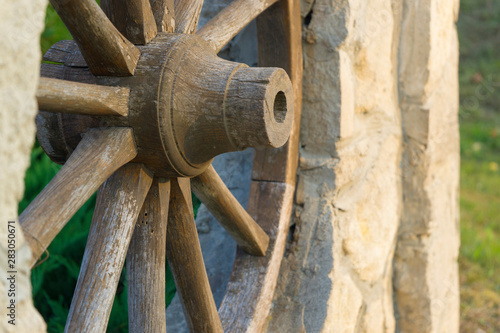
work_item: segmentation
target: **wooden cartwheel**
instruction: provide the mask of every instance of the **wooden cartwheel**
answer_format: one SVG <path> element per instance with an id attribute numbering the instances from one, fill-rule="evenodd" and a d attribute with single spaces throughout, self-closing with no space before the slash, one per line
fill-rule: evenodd
<path id="1" fill-rule="evenodd" d="M 32 265 L 39 259 L 54 238 L 78 209 L 98 189 L 97 201 L 81 269 L 66 325 L 65 332 L 105 332 L 121 271 L 127 258 L 129 325 L 130 332 L 165 332 L 165 259 L 171 267 L 189 328 L 193 332 L 260 332 L 265 327 L 283 255 L 294 195 L 301 105 L 302 66 L 300 6 L 298 0 L 235 0 L 202 28 L 196 31 L 203 0 L 101 0 L 101 7 L 93 0 L 50 0 L 75 40 L 58 42 L 46 53 L 37 94 L 40 110 L 37 120 L 39 142 L 52 160 L 65 166 L 19 217 L 33 254 Z M 209 285 L 194 222 L 190 187 L 239 245 L 228 287 L 218 312 Z M 256 146 L 247 214 L 210 165 L 215 155 Z M 259 67 L 253 68 L 218 58 L 216 53 L 257 16 Z"/>

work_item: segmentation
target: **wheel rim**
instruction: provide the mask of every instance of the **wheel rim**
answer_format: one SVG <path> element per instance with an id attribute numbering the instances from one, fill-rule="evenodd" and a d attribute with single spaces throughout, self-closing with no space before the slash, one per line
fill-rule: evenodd
<path id="1" fill-rule="evenodd" d="M 286 146 L 278 149 L 256 150 L 253 163 L 252 180 L 247 210 L 270 236 L 270 249 L 267 256 L 263 258 L 252 257 L 238 249 L 230 279 L 219 313 L 225 330 L 237 332 L 260 332 L 269 319 L 268 315 L 277 281 L 280 263 L 283 256 L 293 204 L 298 156 L 302 86 L 302 66 L 300 9 L 298 1 L 282 1 L 275 4 L 257 18 L 257 26 L 259 46 L 259 66 L 277 66 L 285 69 L 290 76 L 294 86 L 295 108 L 294 123 L 290 139 Z M 287 40 L 286 48 L 275 42 L 278 40 Z M 248 306 L 240 307 L 243 302 L 248 302 Z M 281 21 L 288 23 L 284 25 L 277 24 Z M 263 275 L 255 272 L 265 271 Z"/>
<path id="2" fill-rule="evenodd" d="M 248 253 L 259 248 L 268 250 L 265 257 L 250 256 L 239 247 L 228 289 L 218 315 L 210 291 L 203 262 L 201 256 L 191 208 L 189 180 L 166 174 L 171 180 L 152 175 L 148 168 L 136 163 L 120 166 L 134 160 L 139 150 L 132 135 L 138 130 L 119 129 L 120 136 L 107 130 L 88 130 L 103 127 L 103 118 L 51 113 L 65 111 L 54 107 L 48 112 L 42 112 L 38 120 L 39 130 L 53 130 L 40 140 L 45 149 L 56 162 L 62 162 L 72 152 L 63 170 L 72 171 L 77 164 L 104 154 L 109 159 L 110 141 L 115 143 L 115 156 L 103 175 L 87 169 L 70 184 L 79 188 L 89 182 L 86 192 L 65 214 L 70 217 L 74 207 L 80 206 L 98 185 L 112 173 L 117 170 L 99 189 L 99 196 L 79 279 L 65 331 L 105 330 L 114 291 L 128 248 L 129 294 L 129 316 L 130 330 L 153 331 L 164 330 L 165 318 L 160 295 L 164 294 L 164 274 L 160 265 L 151 263 L 146 258 L 154 257 L 161 262 L 168 255 L 191 331 L 260 331 L 265 324 L 276 282 L 291 214 L 297 164 L 301 97 L 301 81 L 302 69 L 299 4 L 295 1 L 252 1 L 236 0 L 197 33 L 217 51 L 256 16 L 259 29 L 259 63 L 266 67 L 273 66 L 285 68 L 293 82 L 295 112 L 291 138 L 280 150 L 263 149 L 256 152 L 247 214 L 240 210 L 232 215 L 223 208 L 228 205 L 238 206 L 231 197 L 212 194 L 203 185 L 218 183 L 212 168 L 193 180 L 194 189 L 210 209 L 219 213 L 219 220 L 227 220 L 225 225 Z M 67 42 L 56 45 L 46 54 L 45 59 L 62 63 L 62 67 L 42 66 L 42 76 L 96 84 L 101 79 L 80 68 L 87 64 L 94 75 L 133 76 L 139 62 L 138 48 L 121 36 L 120 31 L 136 44 L 148 44 L 159 31 L 190 33 L 195 31 L 203 1 L 156 1 L 136 0 L 127 2 L 124 9 L 114 0 L 102 1 L 105 12 L 120 32 L 107 19 L 93 1 L 81 1 L 79 11 L 71 7 L 71 1 L 53 0 L 53 4 L 74 36 L 85 60 L 75 50 L 75 45 Z M 41 217 L 41 208 L 57 190 L 58 186 L 49 184 L 47 193 L 42 192 L 41 198 L 25 210 L 19 218 L 36 259 L 58 231 L 56 227 L 50 236 L 41 235 L 43 225 L 32 222 Z M 138 280 L 140 271 L 147 271 L 149 280 L 160 281 L 147 286 Z M 94 31 L 97 21 L 108 30 L 109 34 Z M 82 26 L 95 34 L 89 38 L 81 34 Z M 93 49 L 90 44 L 97 41 L 109 47 Z M 70 176 L 57 175 L 59 183 L 66 184 Z M 118 112 L 115 103 L 105 103 L 111 112 Z M 113 193 L 127 193 L 122 197 L 110 199 Z M 86 133 L 83 142 L 88 142 L 86 147 L 80 142 L 80 133 Z M 140 29 L 127 29 L 132 20 Z M 39 103 L 46 106 L 41 100 L 48 95 L 39 92 Z M 95 142 L 101 142 L 101 148 L 93 151 Z M 88 87 L 71 85 L 70 89 L 83 89 Z M 241 222 L 239 228 L 233 225 L 239 218 Z M 61 221 L 58 228 L 62 228 L 67 221 Z M 111 120 L 113 127 L 121 121 Z M 270 238 L 262 234 L 261 226 Z M 117 249 L 110 247 L 110 243 L 116 244 Z M 244 19 L 235 22 L 234 17 Z M 118 78 L 106 82 L 117 82 Z M 260 226 L 254 224 L 252 216 Z"/>

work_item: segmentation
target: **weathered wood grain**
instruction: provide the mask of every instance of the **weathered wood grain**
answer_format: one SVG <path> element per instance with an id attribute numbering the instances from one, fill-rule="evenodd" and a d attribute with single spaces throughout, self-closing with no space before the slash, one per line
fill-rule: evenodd
<path id="1" fill-rule="evenodd" d="M 166 238 L 168 211 L 170 196 L 170 181 L 155 178 L 140 212 L 129 247 L 126 260 L 127 266 L 128 307 L 129 321 L 129 332 L 153 333 L 166 331 L 165 300 L 165 290 Z"/>
<path id="2" fill-rule="evenodd" d="M 53 45 L 44 55 L 43 58 L 44 61 L 49 61 L 58 63 L 63 64 L 67 66 L 74 67 L 87 68 L 88 66 L 75 40 L 62 40 Z M 47 64 L 41 64 L 44 65 L 49 65 Z"/>
<path id="3" fill-rule="evenodd" d="M 301 103 L 302 67 L 300 6 L 298 0 L 283 0 L 272 6 L 257 18 L 259 62 L 259 66 L 277 66 L 286 69 L 292 80 L 294 88 L 295 107 L 293 129 L 288 143 L 278 150 L 272 149 L 256 150 L 252 177 L 259 180 L 252 181 L 247 211 L 271 238 L 266 257 L 250 256 L 239 248 L 224 300 L 219 311 L 224 329 L 231 332 L 260 332 L 264 330 L 273 297 L 288 231 L 293 202 L 298 155 L 298 149 Z"/>
<path id="4" fill-rule="evenodd" d="M 284 144 L 288 138 L 288 134 L 292 124 L 293 112 L 293 89 L 285 70 L 278 68 L 249 68 L 245 65 L 219 59 L 203 40 L 196 36 L 182 36 L 171 48 L 167 65 L 162 77 L 159 96 L 159 115 L 161 139 L 169 162 L 180 175 L 189 176 L 199 175 L 217 155 L 231 151 L 242 150 L 248 147 L 276 147 Z M 137 120 L 145 123 L 145 117 Z M 142 128 L 146 128 L 147 124 L 140 124 Z M 138 141 L 139 150 L 143 145 Z M 152 44 L 158 40 L 160 35 Z"/>
<path id="5" fill-rule="evenodd" d="M 193 214 L 190 207 L 191 196 L 188 178 L 171 179 L 171 198 L 169 210 L 167 237 L 167 257 L 183 307 L 187 323 L 191 332 L 223 332 L 209 283 L 202 255 Z"/>
<path id="6" fill-rule="evenodd" d="M 224 46 L 255 18 L 270 6 L 278 0 L 236 0 L 232 2 L 200 29 L 196 34 L 206 40 L 216 52 L 220 51 Z"/>
<path id="7" fill-rule="evenodd" d="M 36 118 L 37 132 L 37 137 L 40 144 L 51 160 L 59 164 L 64 164 L 81 140 L 84 134 L 91 128 L 106 127 L 129 127 L 125 120 L 129 117 L 107 117 L 104 119 L 98 116 L 92 116 L 75 114 L 47 112 L 40 110 Z M 80 67 L 76 68 L 63 65 L 42 63 L 40 73 L 41 77 L 59 79 L 94 85 L 98 83 L 96 78 L 87 67 L 83 68 Z M 74 41 L 68 41 L 68 52 L 66 60 L 61 59 L 67 63 L 71 62 L 75 53 L 80 54 L 78 47 Z M 122 123 L 118 124 L 111 123 L 110 120 L 116 121 L 121 120 Z"/>
<path id="8" fill-rule="evenodd" d="M 268 236 L 246 211 L 231 193 L 212 166 L 211 166 L 200 175 L 192 179 L 192 187 L 195 194 L 207 207 L 225 229 L 235 240 L 241 248 L 250 254 L 262 256 L 265 255 L 269 242 Z"/>
<path id="9" fill-rule="evenodd" d="M 65 63 L 68 57 L 73 51 L 75 42 L 72 40 L 63 40 L 59 41 L 50 47 L 50 48 L 43 56 L 43 61 L 50 61 L 63 64 Z"/>
<path id="10" fill-rule="evenodd" d="M 66 148 L 65 141 L 61 131 L 59 130 L 60 120 L 60 114 L 47 112 L 40 110 L 36 116 L 37 138 L 41 146 L 54 163 L 63 164 L 68 159 L 70 155 Z M 41 65 L 40 76 L 49 78 L 62 79 L 64 78 L 64 65 L 42 63 Z"/>
<path id="11" fill-rule="evenodd" d="M 94 75 L 111 75 L 122 76 L 133 75 L 138 60 L 141 52 L 117 30 L 98 5 L 95 0 L 49 0 L 71 33 L 73 37 L 78 44 L 86 62 Z"/>
<path id="12" fill-rule="evenodd" d="M 285 183 L 259 182 L 254 181 L 251 185 L 248 212 L 263 228 L 270 237 L 269 247 L 265 257 L 253 256 L 245 253 L 242 249 L 238 249 L 234 265 L 223 301 L 219 310 L 220 317 L 225 332 L 262 332 L 268 316 L 284 251 L 293 204 L 294 187 Z"/>
<path id="13" fill-rule="evenodd" d="M 128 114 L 129 92 L 128 88 L 92 85 L 44 77 L 40 78 L 38 89 L 36 95 L 38 103 L 39 109 L 46 111 L 77 114 L 92 115 L 102 115 L 125 116 Z"/>
<path id="14" fill-rule="evenodd" d="M 199 37 L 176 34 L 161 34 L 146 46 L 141 48 L 143 54 L 133 77 L 122 78 L 104 77 L 93 78 L 103 85 L 118 85 L 130 88 L 128 124 L 117 123 L 115 119 L 105 119 L 115 126 L 129 125 L 133 127 L 138 149 L 138 157 L 134 162 L 144 163 L 160 177 L 196 176 L 203 172 L 215 156 L 224 153 L 254 147 L 279 147 L 286 143 L 292 125 L 294 110 L 293 86 L 285 71 L 280 68 L 253 68 L 218 58 L 206 42 Z M 60 125 L 69 152 L 79 138 L 79 130 L 85 130 L 92 118 L 76 118 L 65 116 Z M 64 67 L 64 78 L 68 80 L 91 80 L 84 68 Z"/>
<path id="15" fill-rule="evenodd" d="M 242 68 L 234 72 L 226 88 L 223 113 L 224 117 L 224 125 L 227 135 L 233 146 L 241 150 L 248 147 L 270 147 L 275 148 L 283 146 L 288 140 L 293 120 L 294 109 L 292 84 L 286 73 L 282 68 Z"/>
<path id="16" fill-rule="evenodd" d="M 44 54 L 43 59 L 45 61 L 49 61 L 58 63 L 63 64 L 67 66 L 72 67 L 89 68 L 82 54 L 76 41 L 74 40 L 62 40 L 51 46 L 49 50 Z"/>
<path id="17" fill-rule="evenodd" d="M 151 174 L 145 167 L 139 164 L 128 164 L 115 172 L 100 188 L 98 192 L 96 205 L 78 280 L 73 297 L 64 332 L 105 332 L 119 280 L 128 248 L 138 216 L 152 182 Z"/>
<path id="18" fill-rule="evenodd" d="M 258 20 L 260 66 L 284 67 L 292 79 L 295 112 L 292 139 L 278 154 L 269 150 L 257 151 L 252 177 L 261 181 L 254 181 L 251 188 L 248 219 L 227 195 L 227 188 L 210 177 L 200 181 L 201 195 L 225 220 L 245 220 L 236 235 L 247 241 L 261 232 L 252 229 L 252 217 L 271 236 L 266 257 L 251 256 L 239 249 L 228 289 L 220 311 L 222 323 L 218 316 L 208 282 L 192 212 L 189 179 L 173 179 L 170 212 L 165 244 L 156 232 L 157 219 L 148 220 L 148 226 L 133 234 L 132 210 L 137 213 L 146 194 L 141 192 L 133 202 L 121 189 L 136 183 L 115 182 L 109 185 L 108 196 L 119 195 L 118 201 L 105 208 L 100 190 L 96 217 L 67 326 L 65 331 L 104 331 L 128 241 L 134 238 L 129 249 L 130 263 L 130 285 L 131 331 L 164 331 L 163 278 L 161 245 L 165 246 L 191 331 L 200 332 L 244 331 L 262 332 L 272 300 L 284 248 L 292 206 L 297 163 L 302 67 L 300 29 L 300 19 L 297 0 L 275 2 L 270 0 L 245 1 L 237 0 L 217 16 L 200 34 L 217 51 L 263 10 Z M 256 110 L 252 91 L 261 91 L 261 75 L 239 76 L 247 70 L 240 65 L 219 62 L 214 66 L 214 54 L 198 52 L 195 45 L 184 36 L 171 41 L 172 47 L 162 53 L 143 53 L 144 70 L 137 80 L 136 108 L 132 123 L 138 119 L 145 124 L 133 132 L 151 135 L 150 126 L 158 133 L 158 120 L 162 131 L 175 122 L 163 113 L 158 117 L 156 104 L 167 106 L 164 111 L 169 114 L 171 105 L 182 111 L 176 121 L 187 118 L 198 98 L 204 102 L 203 113 L 210 108 L 218 112 L 216 138 L 230 139 L 231 146 L 240 149 L 247 144 L 236 143 L 238 134 L 256 132 L 236 121 L 239 114 L 247 115 L 245 107 Z M 60 3 L 70 18 L 82 9 L 89 22 L 72 24 L 88 34 L 77 40 L 87 62 L 97 59 L 114 59 L 109 52 L 95 56 L 90 45 L 97 40 L 94 35 L 102 33 L 114 44 L 117 35 L 128 46 L 123 36 L 113 33 L 103 24 L 103 32 L 93 32 L 85 28 L 101 16 L 89 15 L 89 0 L 74 4 L 76 0 L 51 0 Z M 46 57 L 69 66 L 63 69 L 63 76 L 92 83 L 98 79 L 101 84 L 116 83 L 129 87 L 128 81 L 136 78 L 108 78 L 89 76 L 79 52 L 70 51 L 70 42 L 58 46 Z M 190 149 L 185 162 L 206 163 L 195 159 L 205 154 L 204 150 L 199 154 L 195 144 L 188 144 L 195 135 L 207 141 L 204 131 L 209 127 L 198 115 L 194 115 L 195 122 L 186 127 L 181 140 L 172 140 L 176 146 Z M 176 32 L 191 33 L 195 32 L 202 1 L 179 1 L 174 2 L 178 23 Z M 140 215 L 166 216 L 164 203 L 159 210 L 154 203 L 162 201 L 160 187 L 156 198 L 156 182 Z M 70 152 L 83 128 L 61 120 L 65 148 Z M 151 7 L 157 6 L 168 9 L 154 16 L 158 31 L 168 18 L 169 1 L 150 0 Z M 195 92 L 219 86 L 223 87 L 209 98 Z M 161 48 L 161 34 L 142 50 Z M 136 67 L 125 64 L 126 71 L 114 72 L 109 75 L 131 75 Z M 241 106 L 240 89 L 254 102 Z M 269 107 L 278 95 L 277 91 L 262 99 Z M 156 105 L 145 118 L 143 109 L 149 103 Z M 139 279 L 153 280 L 155 284 L 150 288 Z M 166 74 L 159 74 L 158 69 L 168 62 Z M 200 50 L 210 48 L 200 39 Z M 94 74 L 99 73 L 95 65 L 89 64 Z M 47 219 L 41 227 L 51 229 Z M 91 162 L 92 168 L 100 172 L 103 167 L 96 167 Z M 184 67 L 183 61 L 197 64 Z M 125 208 L 125 212 L 117 212 L 119 205 Z M 281 119 L 279 113 L 274 120 L 279 124 Z M 256 85 L 255 89 L 248 90 L 248 85 Z M 105 216 L 109 216 L 109 222 L 104 223 Z M 174 127 L 176 135 L 181 127 Z M 213 71 L 206 75 L 205 68 Z M 65 8 L 68 3 L 75 8 Z M 166 27 L 172 30 L 174 23 Z M 153 77 L 159 80 L 151 83 Z M 77 116 L 60 114 L 65 117 Z"/>
<path id="19" fill-rule="evenodd" d="M 157 33 L 157 26 L 149 0 L 129 0 L 125 1 L 121 0 L 101 0 L 101 8 L 118 30 L 131 42 L 135 44 L 146 45 Z"/>
<path id="20" fill-rule="evenodd" d="M 151 6 L 157 26 L 158 32 L 167 32 L 171 33 L 175 31 L 176 21 L 175 19 L 174 0 L 150 0 Z"/>
<path id="21" fill-rule="evenodd" d="M 175 30 L 176 33 L 193 34 L 196 30 L 200 15 L 203 4 L 203 0 L 174 0 L 175 10 L 175 19 L 176 23 Z"/>
<path id="22" fill-rule="evenodd" d="M 286 70 L 292 81 L 294 92 L 294 119 L 289 141 L 286 145 L 278 149 L 259 149 L 255 151 L 252 178 L 256 180 L 286 182 L 290 184 L 295 184 L 298 158 L 300 127 L 300 121 L 302 106 L 302 48 L 300 10 L 299 0 L 282 0 L 272 6 L 257 18 L 259 66 L 273 66 L 280 67 Z"/>
<path id="23" fill-rule="evenodd" d="M 23 212 L 19 218 L 26 239 L 32 251 L 32 265 L 39 258 L 54 238 L 76 212 L 108 177 L 116 170 L 136 156 L 136 151 L 131 128 L 109 128 L 107 129 L 94 129 L 88 132 L 61 170 Z"/>

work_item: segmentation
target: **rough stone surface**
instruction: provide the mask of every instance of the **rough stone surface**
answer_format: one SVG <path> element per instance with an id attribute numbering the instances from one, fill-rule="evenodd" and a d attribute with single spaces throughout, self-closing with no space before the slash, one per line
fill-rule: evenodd
<path id="1" fill-rule="evenodd" d="M 289 251 L 282 270 L 290 277 L 281 281 L 286 287 L 282 297 L 289 297 L 304 305 L 303 321 L 305 332 L 392 332 L 395 327 L 392 302 L 392 262 L 401 207 L 401 181 L 400 174 L 401 146 L 401 126 L 397 95 L 397 71 L 395 51 L 399 38 L 397 17 L 391 2 L 384 0 L 366 1 L 316 1 L 312 9 L 311 19 L 304 32 L 304 87 L 299 178 L 303 186 L 304 203 L 297 210 L 296 224 L 297 244 L 294 251 Z M 278 318 L 271 331 L 279 332 L 287 324 L 279 319 L 281 311 L 278 306 L 272 316 Z M 346 305 L 344 299 L 348 299 L 353 303 Z"/>
<path id="2" fill-rule="evenodd" d="M 0 154 L 0 226 L 0 332 L 46 332 L 46 326 L 41 317 L 32 305 L 29 262 L 31 257 L 30 250 L 24 240 L 19 224 L 15 223 L 16 237 L 16 315 L 15 326 L 8 324 L 7 310 L 6 306 L 10 300 L 7 295 L 7 272 L 7 230 L 7 222 L 11 220 L 16 221 L 18 205 L 24 191 L 24 175 L 30 161 L 30 153 L 34 140 L 35 130 L 34 119 L 37 109 L 35 93 L 38 82 L 39 69 L 41 58 L 39 39 L 44 23 L 46 0 L 18 0 L 14 1 L 0 1 L 0 29 L 1 33 L 0 42 Z"/>
<path id="3" fill-rule="evenodd" d="M 294 237 L 283 262 L 269 332 L 312 332 L 458 332 L 458 306 L 457 253 L 459 236 L 457 227 L 458 205 L 457 196 L 459 155 L 458 151 L 457 52 L 455 21 L 458 9 L 456 1 L 356 0 L 302 1 L 302 14 L 304 18 L 304 88 L 300 162 Z M 343 303 L 345 293 L 350 296 L 351 304 Z"/>
<path id="4" fill-rule="evenodd" d="M 399 85 L 404 134 L 403 175 L 403 212 L 396 253 L 394 278 L 396 313 L 398 317 L 398 327 L 401 332 L 457 332 L 459 321 L 459 289 L 457 260 L 459 243 L 458 211 L 457 207 L 459 170 L 458 95 L 458 49 L 455 25 L 458 14 L 458 0 L 436 1 L 403 1 L 403 26 L 401 36 Z"/>

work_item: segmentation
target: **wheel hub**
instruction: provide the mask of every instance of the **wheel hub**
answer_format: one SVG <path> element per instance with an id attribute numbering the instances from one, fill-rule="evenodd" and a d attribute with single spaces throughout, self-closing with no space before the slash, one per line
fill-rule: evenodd
<path id="1" fill-rule="evenodd" d="M 220 59 L 205 41 L 194 35 L 160 33 L 146 46 L 140 47 L 141 55 L 133 77 L 97 77 L 97 84 L 128 87 L 130 91 L 129 112 L 126 120 L 115 117 L 105 117 L 98 126 L 127 126 L 133 128 L 138 154 L 134 162 L 143 163 L 160 177 L 191 177 L 199 175 L 208 167 L 215 156 L 227 152 L 253 147 L 279 147 L 286 143 L 290 133 L 293 116 L 293 88 L 286 72 L 279 68 L 250 68 L 246 65 Z M 87 124 L 83 128 L 95 127 L 95 119 L 84 116 L 72 116 Z"/>

